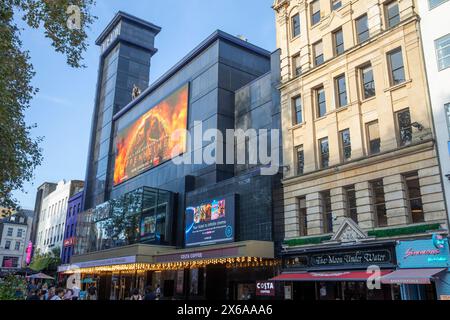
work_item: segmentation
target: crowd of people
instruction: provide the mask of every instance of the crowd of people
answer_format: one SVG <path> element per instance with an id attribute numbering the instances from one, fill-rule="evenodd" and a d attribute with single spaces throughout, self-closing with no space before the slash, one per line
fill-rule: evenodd
<path id="1" fill-rule="evenodd" d="M 76 284 L 74 279 L 73 285 L 69 288 L 65 288 L 58 286 L 53 285 L 46 282 L 38 284 L 35 284 L 35 280 L 31 280 L 28 284 L 27 289 L 27 300 L 79 300 L 80 296 L 80 288 Z M 95 287 L 94 289 L 89 288 L 91 291 L 96 291 Z M 92 296 L 95 296 L 95 292 L 94 294 Z"/>
<path id="2" fill-rule="evenodd" d="M 39 300 L 44 301 L 67 300 L 98 300 L 97 289 L 94 284 L 90 284 L 88 288 L 83 292 L 77 285 L 75 279 L 74 279 L 69 287 L 64 288 L 61 286 L 56 286 L 50 283 L 45 282 L 36 284 L 34 280 L 30 280 L 27 285 L 27 289 L 26 300 Z M 138 289 L 133 289 L 130 294 L 127 300 L 160 300 L 161 296 L 161 290 L 159 284 L 154 291 L 151 287 L 145 288 L 145 291 L 142 295 Z"/>

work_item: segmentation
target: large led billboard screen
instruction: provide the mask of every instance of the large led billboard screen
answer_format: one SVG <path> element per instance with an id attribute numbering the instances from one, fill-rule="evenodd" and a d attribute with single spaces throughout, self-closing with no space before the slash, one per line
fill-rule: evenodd
<path id="1" fill-rule="evenodd" d="M 186 247 L 209 245 L 234 241 L 235 231 L 235 213 L 236 195 L 231 195 L 229 196 L 219 197 L 209 201 L 204 202 L 198 205 L 187 207 L 185 213 L 185 243 Z"/>
<path id="2" fill-rule="evenodd" d="M 129 179 L 134 177 L 147 170 L 171 159 L 174 154 L 178 155 L 186 152 L 186 136 L 188 105 L 188 98 L 189 86 L 186 84 L 156 105 L 130 125 L 119 132 L 116 137 L 116 151 L 114 171 L 114 185 L 117 185 Z"/>

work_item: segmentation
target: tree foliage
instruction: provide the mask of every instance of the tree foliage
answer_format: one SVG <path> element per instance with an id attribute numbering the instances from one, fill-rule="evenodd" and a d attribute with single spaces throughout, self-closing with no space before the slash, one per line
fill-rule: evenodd
<path id="1" fill-rule="evenodd" d="M 0 281 L 0 300 L 24 300 L 26 291 L 26 282 L 21 278 L 14 275 L 9 275 Z"/>
<path id="2" fill-rule="evenodd" d="M 87 28 L 97 18 L 89 14 L 95 0 L 1 0 L 0 5 L 0 166 L 0 207 L 18 209 L 17 202 L 12 195 L 13 190 L 23 190 L 24 183 L 32 180 L 35 168 L 42 163 L 42 151 L 39 145 L 43 138 L 32 138 L 31 131 L 36 125 L 26 125 L 24 114 L 37 90 L 32 86 L 31 81 L 35 73 L 30 60 L 29 51 L 23 50 L 17 21 L 20 17 L 29 28 L 42 29 L 56 51 L 66 56 L 68 65 L 76 68 L 83 67 L 82 60 L 82 54 L 87 48 Z M 80 14 L 80 28 L 68 28 L 68 20 L 72 17 L 72 12 L 68 11 L 69 5 L 76 5 Z"/>
<path id="3" fill-rule="evenodd" d="M 56 271 L 58 266 L 61 264 L 61 260 L 60 255 L 61 252 L 59 248 L 56 248 L 49 252 L 42 254 L 41 252 L 37 251 L 34 255 L 29 267 L 34 271 L 39 272 L 46 270 L 47 271 Z"/>

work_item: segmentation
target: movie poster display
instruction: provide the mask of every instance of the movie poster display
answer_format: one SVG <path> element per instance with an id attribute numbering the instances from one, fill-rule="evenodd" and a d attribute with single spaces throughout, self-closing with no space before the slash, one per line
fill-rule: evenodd
<path id="1" fill-rule="evenodd" d="M 187 84 L 153 107 L 129 126 L 119 132 L 116 138 L 116 150 L 114 174 L 114 185 L 117 185 L 140 174 L 145 171 L 162 163 L 171 159 L 173 155 L 179 155 L 186 152 L 186 141 L 187 137 L 186 133 L 187 123 L 189 85 Z"/>
<path id="2" fill-rule="evenodd" d="M 185 243 L 186 247 L 209 245 L 234 241 L 235 227 L 235 194 L 214 199 L 195 206 L 188 207 L 185 212 Z"/>

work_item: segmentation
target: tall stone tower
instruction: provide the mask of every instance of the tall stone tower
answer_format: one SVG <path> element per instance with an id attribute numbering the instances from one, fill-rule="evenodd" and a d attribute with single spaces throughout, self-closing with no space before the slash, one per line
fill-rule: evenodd
<path id="1" fill-rule="evenodd" d="M 113 138 L 114 128 L 112 119 L 114 115 L 129 103 L 132 99 L 133 88 L 136 86 L 143 90 L 148 87 L 151 61 L 152 56 L 158 51 L 154 46 L 154 38 L 162 28 L 123 12 L 118 12 L 95 42 L 101 48 L 95 104 L 93 114 L 85 183 L 84 208 L 89 209 L 107 200 L 107 178 L 114 157 Z"/>

